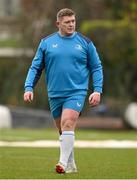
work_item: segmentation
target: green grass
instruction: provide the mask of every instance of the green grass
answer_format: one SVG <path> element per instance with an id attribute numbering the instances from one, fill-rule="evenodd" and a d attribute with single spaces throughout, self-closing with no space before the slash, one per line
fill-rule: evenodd
<path id="1" fill-rule="evenodd" d="M 59 153 L 59 149 L 55 148 L 6 148 L 2 147 L 4 148 L 0 148 L 0 178 L 3 179 L 30 179 L 28 178 L 35 179 L 108 179 L 137 179 L 137 149 L 75 149 L 75 155 L 76 161 L 78 168 L 78 173 L 74 174 L 56 174 L 54 171 L 54 167 L 58 159 Z"/>
<path id="2" fill-rule="evenodd" d="M 90 148 L 86 148 L 82 149 L 78 148 L 75 149 L 75 157 L 78 168 L 78 173 L 74 174 L 69 174 L 61 175 L 54 172 L 54 167 L 58 160 L 59 154 L 59 148 L 26 148 L 0 147 L 0 178 L 3 179 L 66 179 L 137 179 L 137 149 L 110 149 L 104 148 L 100 149 Z M 11 141 L 19 141 L 46 140 L 58 140 L 58 134 L 56 129 L 0 129 L 0 140 Z M 113 139 L 122 140 L 126 139 L 131 140 L 137 140 L 137 131 L 120 131 L 112 130 L 114 131 L 106 130 L 76 130 L 76 140 L 98 140 Z"/>
<path id="3" fill-rule="evenodd" d="M 23 141 L 42 140 L 47 140 L 45 139 L 52 140 L 57 140 L 58 138 L 58 134 L 56 129 L 0 129 L 0 140 L 11 141 Z M 125 140 L 123 139 L 130 140 L 137 140 L 137 131 L 130 130 L 121 130 L 123 131 L 117 130 L 112 130 L 114 131 L 108 130 L 76 130 L 76 139 L 85 140 L 103 140 L 110 139 Z"/>
<path id="4" fill-rule="evenodd" d="M 17 48 L 21 47 L 21 43 L 20 40 L 14 39 L 9 39 L 5 40 L 0 40 L 0 48 L 4 48 L 8 47 Z"/>

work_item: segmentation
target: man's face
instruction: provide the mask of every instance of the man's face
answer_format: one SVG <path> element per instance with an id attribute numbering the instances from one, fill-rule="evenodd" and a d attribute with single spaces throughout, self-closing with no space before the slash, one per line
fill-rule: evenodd
<path id="1" fill-rule="evenodd" d="M 74 30 L 75 32 L 75 27 L 76 23 L 75 20 L 75 16 L 73 15 L 71 16 L 65 16 L 60 19 L 56 22 L 57 26 L 58 27 L 60 32 L 61 32 L 61 35 L 65 35 L 68 36 L 72 34 L 73 34 Z"/>

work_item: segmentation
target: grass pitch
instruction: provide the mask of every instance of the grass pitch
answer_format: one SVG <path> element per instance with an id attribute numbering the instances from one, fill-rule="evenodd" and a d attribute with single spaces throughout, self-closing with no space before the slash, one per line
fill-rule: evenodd
<path id="1" fill-rule="evenodd" d="M 0 129 L 0 141 L 25 141 L 42 140 L 58 140 L 58 133 L 56 129 L 24 129 L 18 128 L 16 129 Z M 81 130 L 76 130 L 75 133 L 76 140 L 106 140 L 110 139 L 121 140 L 137 140 L 137 131 L 129 130 L 93 130 L 91 129 L 87 130 L 79 129 Z"/>
<path id="2" fill-rule="evenodd" d="M 137 149 L 75 149 L 75 155 L 76 161 L 78 168 L 78 173 L 74 174 L 58 174 L 54 172 L 54 167 L 58 160 L 59 152 L 58 148 L 0 148 L 0 178 L 3 179 L 133 179 L 137 178 Z"/>
<path id="3" fill-rule="evenodd" d="M 75 149 L 75 156 L 76 162 L 78 169 L 78 173 L 74 174 L 59 174 L 55 173 L 54 169 L 55 165 L 58 161 L 59 153 L 59 148 L 26 148 L 0 147 L 0 178 L 3 179 L 137 179 L 137 149 L 129 149 L 131 148 L 123 149 L 109 149 L 105 148 L 99 149 L 86 148 L 82 149 L 78 148 Z M 15 129 L 7 130 L 9 129 L 2 130 L 0 130 L 0 140 L 11 141 L 28 141 L 45 139 L 46 140 L 58 140 L 58 132 L 54 129 L 33 130 L 29 129 Z M 132 140 L 137 140 L 137 131 L 102 131 L 90 130 L 86 131 L 84 130 L 80 130 L 76 132 L 76 140 L 101 140 L 110 139 L 125 140 L 123 139 Z"/>

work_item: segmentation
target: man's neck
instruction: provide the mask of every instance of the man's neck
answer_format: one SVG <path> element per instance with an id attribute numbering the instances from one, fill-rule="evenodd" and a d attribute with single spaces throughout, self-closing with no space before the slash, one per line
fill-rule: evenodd
<path id="1" fill-rule="evenodd" d="M 72 36 L 75 32 L 75 31 L 71 34 L 66 35 L 68 34 L 62 34 L 61 31 L 58 31 L 60 36 L 63 37 L 67 37 Z"/>

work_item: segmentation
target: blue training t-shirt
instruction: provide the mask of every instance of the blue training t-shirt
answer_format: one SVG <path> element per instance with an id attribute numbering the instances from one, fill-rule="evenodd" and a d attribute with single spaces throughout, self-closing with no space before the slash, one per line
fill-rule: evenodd
<path id="1" fill-rule="evenodd" d="M 25 83 L 25 91 L 33 91 L 34 88 L 41 75 L 43 69 L 45 69 L 45 74 L 47 86 L 48 96 L 51 97 L 61 97 L 70 96 L 74 94 L 78 94 L 85 95 L 87 94 L 88 85 L 89 81 L 89 76 L 91 73 L 93 86 L 93 91 L 102 93 L 103 76 L 102 69 L 102 65 L 95 47 L 91 41 L 87 38 L 78 32 L 74 32 L 71 36 L 62 36 L 57 32 L 47 37 L 42 39 L 40 43 L 27 76 Z"/>

